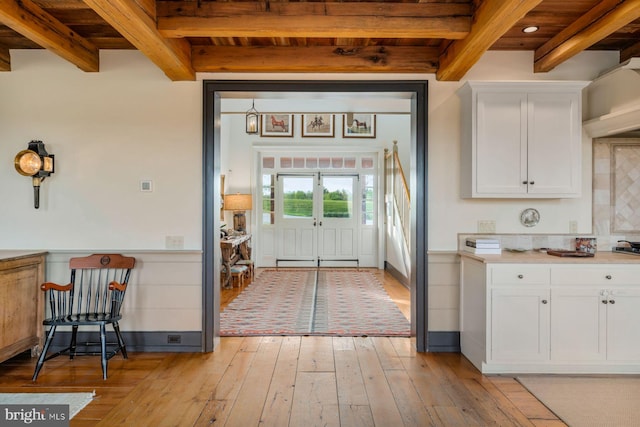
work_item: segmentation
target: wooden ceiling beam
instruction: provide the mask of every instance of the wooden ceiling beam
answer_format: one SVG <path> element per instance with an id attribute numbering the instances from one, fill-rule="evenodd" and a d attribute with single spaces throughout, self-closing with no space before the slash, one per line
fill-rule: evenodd
<path id="1" fill-rule="evenodd" d="M 456 81 L 461 79 L 489 48 L 531 10 L 543 1 L 541 0 L 484 0 L 480 4 L 475 14 L 470 33 L 466 38 L 452 42 L 440 56 L 440 66 L 436 75 L 438 80 L 449 81 Z"/>
<path id="2" fill-rule="evenodd" d="M 640 0 L 606 0 L 599 3 L 592 9 L 535 51 L 534 58 L 534 72 L 548 72 L 563 62 L 584 50 L 640 17 Z"/>
<path id="3" fill-rule="evenodd" d="M 624 49 L 620 52 L 620 62 L 623 62 L 628 60 L 631 58 L 636 57 L 640 57 L 640 42 L 631 45 Z"/>
<path id="4" fill-rule="evenodd" d="M 0 0 L 0 22 L 34 42 L 62 57 L 84 71 L 95 72 L 99 71 L 99 51 L 93 44 L 76 33 L 30 0 Z"/>
<path id="5" fill-rule="evenodd" d="M 289 47 L 259 46 L 247 47 L 225 46 L 200 46 L 193 48 L 192 57 L 194 68 L 199 72 L 356 72 L 431 73 L 436 72 L 439 49 L 415 46 L 370 46 L 364 47 L 342 46 L 313 46 Z"/>
<path id="6" fill-rule="evenodd" d="M 468 4 L 401 3 L 307 2 L 207 2 L 196 8 L 193 2 L 158 2 L 158 29 L 163 36 L 173 38 L 196 37 L 257 37 L 352 38 L 435 38 L 462 39 L 468 35 L 471 24 L 471 12 Z"/>
<path id="7" fill-rule="evenodd" d="M 142 7 L 136 0 L 85 0 L 84 2 L 88 5 L 133 45 L 144 54 L 173 81 L 186 80 L 195 80 L 195 72 L 191 64 L 191 47 L 187 40 L 166 39 L 158 32 L 153 17 L 153 11 L 149 10 L 151 6 L 150 1 L 144 2 Z"/>
<path id="8" fill-rule="evenodd" d="M 4 48 L 0 48 L 0 71 L 11 71 L 11 69 L 10 54 L 9 49 Z"/>

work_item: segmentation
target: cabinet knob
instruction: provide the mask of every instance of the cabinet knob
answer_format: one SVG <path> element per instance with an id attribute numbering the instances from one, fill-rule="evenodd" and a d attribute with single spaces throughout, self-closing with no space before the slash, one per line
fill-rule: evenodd
<path id="1" fill-rule="evenodd" d="M 534 181 L 530 181 L 529 183 L 530 185 L 534 185 L 536 183 Z"/>
<path id="2" fill-rule="evenodd" d="M 516 276 L 520 279 L 523 279 L 524 276 L 522 274 L 518 274 L 518 276 Z"/>
<path id="3" fill-rule="evenodd" d="M 544 299 L 540 302 L 543 304 L 547 304 L 549 302 L 545 299 Z"/>
<path id="4" fill-rule="evenodd" d="M 526 181 L 524 181 L 521 183 L 526 185 L 528 182 Z"/>
<path id="5" fill-rule="evenodd" d="M 611 304 L 615 304 L 615 300 L 609 300 L 610 305 Z"/>
<path id="6" fill-rule="evenodd" d="M 603 305 L 604 304 L 608 304 L 608 301 L 606 300 L 602 300 Z"/>
<path id="7" fill-rule="evenodd" d="M 610 280 L 613 278 L 611 277 L 613 276 L 609 275 L 604 276 L 606 277 L 606 279 Z"/>

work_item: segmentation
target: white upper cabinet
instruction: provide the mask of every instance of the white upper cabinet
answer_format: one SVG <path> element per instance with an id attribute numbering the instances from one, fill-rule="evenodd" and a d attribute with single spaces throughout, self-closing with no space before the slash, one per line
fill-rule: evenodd
<path id="1" fill-rule="evenodd" d="M 465 198 L 565 198 L 580 197 L 582 152 L 581 93 L 587 82 L 468 82 L 459 92 L 463 101 L 463 125 L 461 155 L 461 195 Z"/>

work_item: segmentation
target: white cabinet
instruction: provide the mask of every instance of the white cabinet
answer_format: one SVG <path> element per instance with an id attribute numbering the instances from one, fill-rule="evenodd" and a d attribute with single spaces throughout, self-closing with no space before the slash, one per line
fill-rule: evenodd
<path id="1" fill-rule="evenodd" d="M 640 373 L 640 264 L 618 264 L 526 263 L 522 264 L 486 263 L 468 256 L 461 256 L 461 352 L 484 373 Z"/>
<path id="2" fill-rule="evenodd" d="M 543 361 L 548 358 L 549 298 L 549 289 L 527 288 L 521 289 L 515 287 L 491 289 L 491 315 L 490 336 L 491 344 L 489 356 L 489 360 L 493 362 L 538 361 Z"/>
<path id="3" fill-rule="evenodd" d="M 582 150 L 581 91 L 586 82 L 469 82 L 459 91 L 463 101 L 463 126 L 461 156 L 461 196 L 468 198 L 562 198 L 579 197 L 581 189 L 581 154 Z"/>

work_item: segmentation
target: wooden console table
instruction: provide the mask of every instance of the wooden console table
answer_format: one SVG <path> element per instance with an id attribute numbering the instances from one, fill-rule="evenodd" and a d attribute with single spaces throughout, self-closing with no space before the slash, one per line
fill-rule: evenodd
<path id="1" fill-rule="evenodd" d="M 250 259 L 248 244 L 251 239 L 251 234 L 246 234 L 244 235 L 228 237 L 220 240 L 220 243 L 222 255 L 222 262 L 225 267 L 226 271 L 223 287 L 227 288 L 231 286 L 231 266 L 235 264 L 238 260 L 243 259 L 247 260 Z"/>
<path id="2" fill-rule="evenodd" d="M 45 252 L 13 251 L 0 251 L 0 363 L 22 352 L 31 349 L 32 356 L 38 355 L 42 347 L 44 331 L 43 323 L 44 309 L 44 294 L 39 287 L 45 280 Z"/>

